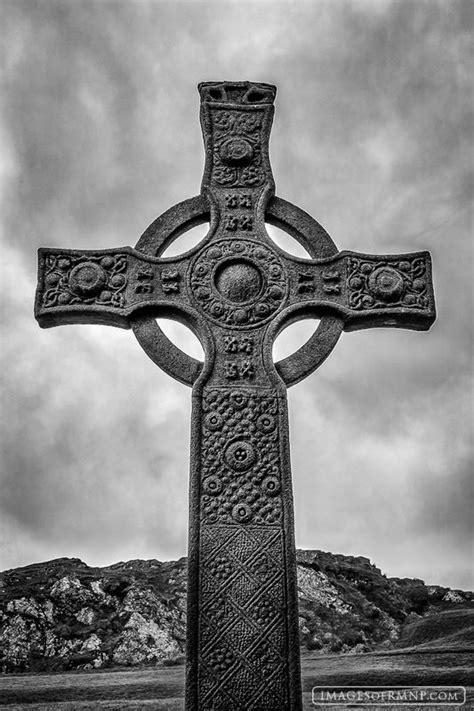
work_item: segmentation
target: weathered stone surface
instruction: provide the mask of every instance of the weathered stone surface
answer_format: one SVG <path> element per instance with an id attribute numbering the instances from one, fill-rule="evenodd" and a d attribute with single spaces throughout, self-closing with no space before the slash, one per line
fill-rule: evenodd
<path id="1" fill-rule="evenodd" d="M 131 561 L 103 568 L 90 568 L 77 559 L 60 559 L 8 571 L 0 574 L 0 629 L 1 669 L 5 672 L 81 669 L 108 667 L 171 664 L 183 661 L 185 651 L 186 559 L 167 563 L 155 561 Z M 354 653 L 394 647 L 404 642 L 420 641 L 423 632 L 438 611 L 459 611 L 450 628 L 456 632 L 459 619 L 473 607 L 473 594 L 425 584 L 421 581 L 386 577 L 365 558 L 336 555 L 319 551 L 297 551 L 300 644 L 304 648 L 325 653 Z"/>
<path id="2" fill-rule="evenodd" d="M 145 231 L 136 246 L 98 251 L 40 249 L 35 315 L 42 327 L 87 322 L 131 328 L 147 354 L 170 375 L 193 387 L 189 545 L 186 708 L 190 711 L 217 711 L 230 707 L 242 711 L 300 711 L 301 701 L 296 570 L 286 388 L 315 370 L 332 351 L 342 331 L 384 326 L 428 330 L 435 317 L 430 255 L 426 252 L 397 255 L 369 255 L 339 251 L 326 231 L 306 213 L 276 197 L 268 149 L 276 88 L 270 84 L 246 82 L 207 82 L 200 84 L 201 118 L 206 157 L 200 196 L 183 202 L 163 214 Z M 306 345 L 276 367 L 272 358 L 272 344 L 281 329 L 305 315 L 322 319 L 319 326 Z M 172 345 L 155 322 L 159 315 L 183 321 L 198 334 L 206 353 L 205 364 L 194 360 Z M 160 255 L 189 226 L 210 219 L 209 234 L 192 251 L 169 259 Z M 284 252 L 273 243 L 265 229 L 265 218 L 290 232 L 307 250 L 312 259 L 302 260 Z"/>

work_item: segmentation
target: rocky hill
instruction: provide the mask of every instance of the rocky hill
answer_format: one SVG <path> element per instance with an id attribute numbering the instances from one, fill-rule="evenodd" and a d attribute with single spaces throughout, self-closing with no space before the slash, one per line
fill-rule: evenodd
<path id="1" fill-rule="evenodd" d="M 163 563 L 156 560 L 122 562 L 103 568 L 91 568 L 79 559 L 63 558 L 6 571 L 0 574 L 0 659 L 3 672 L 85 669 L 153 664 L 176 664 L 183 660 L 185 640 L 186 582 L 186 559 Z M 366 558 L 330 554 L 320 551 L 297 551 L 301 644 L 305 648 L 323 653 L 360 652 L 417 644 L 428 635 L 428 642 L 433 644 L 434 630 L 439 628 L 438 617 L 442 616 L 444 637 L 467 645 L 469 634 L 465 630 L 472 629 L 473 593 L 426 585 L 421 580 L 388 578 Z"/>

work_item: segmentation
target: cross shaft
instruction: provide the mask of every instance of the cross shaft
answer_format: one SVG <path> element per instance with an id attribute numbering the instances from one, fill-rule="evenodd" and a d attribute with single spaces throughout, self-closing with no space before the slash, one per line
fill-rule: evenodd
<path id="1" fill-rule="evenodd" d="M 295 550 L 286 388 L 318 367 L 333 348 L 341 332 L 385 325 L 426 331 L 435 318 L 430 256 L 426 251 L 400 255 L 370 255 L 338 251 L 327 232 L 306 213 L 276 197 L 268 153 L 275 87 L 247 82 L 207 83 L 199 85 L 206 160 L 201 195 L 171 208 L 148 228 L 135 247 L 94 251 L 40 249 L 36 317 L 42 327 L 85 322 L 132 328 L 146 353 L 167 372 L 193 387 L 191 451 L 186 709 L 190 710 L 298 711 L 301 707 Z M 309 315 L 321 318 L 320 325 L 307 344 L 287 360 L 274 365 L 271 354 L 274 337 L 290 322 Z M 181 319 L 199 336 L 205 351 L 204 365 L 185 355 L 169 342 L 155 321 L 157 315 Z M 162 258 L 165 248 L 188 227 L 209 218 L 211 230 L 197 247 L 178 257 Z M 265 231 L 265 220 L 285 228 L 308 249 L 310 259 L 291 257 L 276 246 Z"/>

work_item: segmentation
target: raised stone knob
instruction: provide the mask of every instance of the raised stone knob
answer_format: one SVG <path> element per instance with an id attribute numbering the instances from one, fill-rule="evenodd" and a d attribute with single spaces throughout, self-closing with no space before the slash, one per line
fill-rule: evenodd
<path id="1" fill-rule="evenodd" d="M 375 296 L 384 301 L 398 301 L 404 290 L 404 281 L 402 276 L 396 269 L 389 267 L 380 267 L 371 274 L 368 280 L 368 286 L 370 290 Z"/>
<path id="2" fill-rule="evenodd" d="M 261 272 L 252 263 L 242 260 L 236 259 L 225 262 L 218 267 L 214 279 L 217 291 L 227 299 L 235 303 L 243 303 L 253 301 L 259 294 L 261 290 L 263 281 Z"/>
<path id="3" fill-rule="evenodd" d="M 254 154 L 254 150 L 249 141 L 241 137 L 234 137 L 224 142 L 220 147 L 220 156 L 223 162 L 229 165 L 244 165 L 248 164 L 252 161 Z"/>
<path id="4" fill-rule="evenodd" d="M 88 261 L 77 264 L 71 271 L 69 277 L 69 288 L 76 294 L 84 297 L 93 296 L 100 292 L 106 281 L 106 273 L 102 267 L 96 263 Z"/>

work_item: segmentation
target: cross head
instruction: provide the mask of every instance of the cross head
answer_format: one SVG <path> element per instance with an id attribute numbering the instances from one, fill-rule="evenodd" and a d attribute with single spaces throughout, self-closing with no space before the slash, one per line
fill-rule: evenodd
<path id="1" fill-rule="evenodd" d="M 302 708 L 300 674 L 296 568 L 286 389 L 315 370 L 332 351 L 342 331 L 389 326 L 427 331 L 435 318 L 430 256 L 427 252 L 391 255 L 374 255 L 338 250 L 329 235 L 312 217 L 294 205 L 275 196 L 268 147 L 276 88 L 270 84 L 245 82 L 207 82 L 199 85 L 206 160 L 200 195 L 177 204 L 152 222 L 134 247 L 88 251 L 47 248 L 39 249 L 39 273 L 35 315 L 41 327 L 80 323 L 94 323 L 130 328 L 149 357 L 170 375 L 193 388 L 191 445 L 188 588 L 186 707 L 187 711 L 297 711 Z M 304 346 L 278 364 L 272 361 L 272 345 L 277 335 L 290 323 L 308 316 L 320 319 L 319 326 Z M 190 327 L 204 346 L 205 359 L 203 363 L 185 354 L 168 339 L 156 322 L 157 317 L 175 318 Z M 210 224 L 208 233 L 198 245 L 180 256 L 161 257 L 166 248 L 186 230 L 207 220 Z M 310 258 L 291 257 L 274 243 L 265 229 L 265 221 L 287 231 L 308 251 Z"/>

